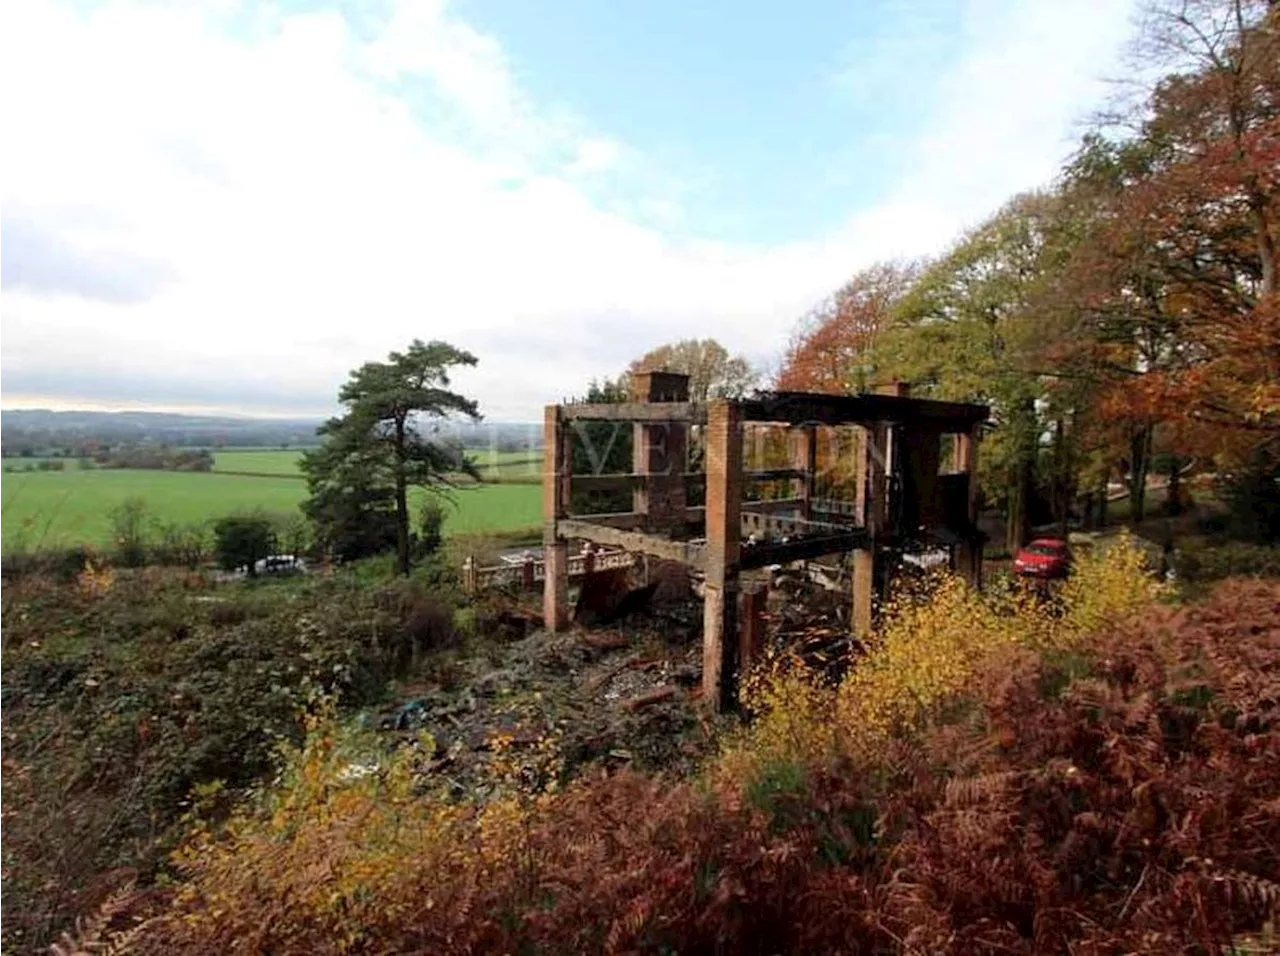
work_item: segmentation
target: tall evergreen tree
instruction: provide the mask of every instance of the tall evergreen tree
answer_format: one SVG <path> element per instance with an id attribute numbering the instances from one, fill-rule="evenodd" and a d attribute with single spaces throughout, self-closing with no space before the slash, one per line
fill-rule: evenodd
<path id="1" fill-rule="evenodd" d="M 408 574 L 412 555 L 408 495 L 409 486 L 436 488 L 446 484 L 448 474 L 474 470 L 474 465 L 454 449 L 430 438 L 444 418 L 457 415 L 479 420 L 477 402 L 450 390 L 450 368 L 477 365 L 476 356 L 439 340 L 426 343 L 415 339 L 405 352 L 391 352 L 386 362 L 369 362 L 354 370 L 338 394 L 346 413 L 327 422 L 318 431 L 325 439 L 321 448 L 306 455 L 303 464 L 311 496 L 303 508 L 317 526 L 317 537 L 346 558 L 375 552 L 395 541 L 398 573 Z"/>

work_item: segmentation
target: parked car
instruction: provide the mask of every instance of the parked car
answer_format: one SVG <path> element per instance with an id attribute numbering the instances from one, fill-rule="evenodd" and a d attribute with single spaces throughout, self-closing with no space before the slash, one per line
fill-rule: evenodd
<path id="1" fill-rule="evenodd" d="M 1013 572 L 1020 576 L 1044 579 L 1056 579 L 1066 577 L 1070 570 L 1072 558 L 1067 542 L 1057 538 L 1042 538 L 1031 541 L 1016 554 L 1013 564 Z"/>
<path id="2" fill-rule="evenodd" d="M 272 555 L 255 562 L 254 570 L 256 574 L 299 574 L 306 573 L 307 569 L 304 560 L 294 555 Z"/>

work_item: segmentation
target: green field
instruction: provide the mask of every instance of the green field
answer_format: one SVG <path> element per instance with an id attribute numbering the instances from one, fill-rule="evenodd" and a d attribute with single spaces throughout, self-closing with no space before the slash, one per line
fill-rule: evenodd
<path id="1" fill-rule="evenodd" d="M 254 449 L 250 450 L 221 450 L 215 453 L 214 472 L 260 476 L 300 476 L 299 465 L 303 452 L 299 450 Z M 517 481 L 540 482 L 542 463 L 540 450 L 505 452 L 482 450 L 468 450 L 467 455 L 477 462 L 484 479 L 494 481 Z"/>
<path id="2" fill-rule="evenodd" d="M 254 449 L 252 450 L 219 450 L 214 453 L 214 472 L 247 474 L 256 476 L 261 475 L 301 477 L 300 464 L 303 450 L 286 450 Z"/>
<path id="3" fill-rule="evenodd" d="M 143 498 L 155 519 L 166 522 L 200 523 L 237 511 L 260 509 L 271 512 L 292 512 L 306 496 L 306 486 L 296 475 L 296 452 L 255 451 L 219 453 L 233 457 L 235 471 L 257 470 L 262 476 L 228 474 L 221 468 L 209 474 L 138 470 L 102 470 L 5 474 L 0 485 L 2 545 L 4 549 L 64 546 L 80 543 L 103 547 L 110 539 L 110 511 L 131 496 Z M 496 484 L 461 488 L 453 492 L 454 503 L 446 527 L 447 534 L 510 530 L 535 526 L 541 521 L 541 492 L 534 484 Z M 295 471 L 265 474 L 272 467 L 283 469 L 291 455 L 295 462 Z M 242 456 L 253 456 L 258 468 L 239 467 Z"/>

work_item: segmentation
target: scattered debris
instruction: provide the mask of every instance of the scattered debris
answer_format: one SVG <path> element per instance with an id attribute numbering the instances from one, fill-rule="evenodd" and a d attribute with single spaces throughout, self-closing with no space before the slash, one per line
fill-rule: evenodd
<path id="1" fill-rule="evenodd" d="M 588 573 L 583 576 L 578 598 L 573 613 L 574 621 L 581 626 L 595 626 L 604 624 L 615 615 L 631 588 L 631 572 L 629 568 L 610 568 Z"/>
<path id="2" fill-rule="evenodd" d="M 503 768 L 526 761 L 530 780 L 541 774 L 548 740 L 553 740 L 565 776 L 592 762 L 615 768 L 622 763 L 646 770 L 691 771 L 713 744 L 697 712 L 696 695 L 701 679 L 700 613 L 679 607 L 634 616 L 606 630 L 575 629 L 555 636 L 539 629 L 516 641 L 502 640 L 497 633 L 488 653 L 461 660 L 448 689 L 429 685 L 368 721 L 412 747 L 424 730 L 437 742 L 433 752 L 423 754 L 418 767 L 422 787 L 441 787 L 459 797 L 497 792 L 489 767 L 498 756 L 494 741 L 501 736 Z"/>

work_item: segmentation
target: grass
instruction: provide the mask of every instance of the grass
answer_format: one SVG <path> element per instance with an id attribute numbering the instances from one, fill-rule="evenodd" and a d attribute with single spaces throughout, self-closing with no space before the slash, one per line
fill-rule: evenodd
<path id="1" fill-rule="evenodd" d="M 300 464 L 303 450 L 253 449 L 255 450 L 218 450 L 214 456 L 214 472 L 245 474 L 255 476 L 264 475 L 301 477 Z"/>
<path id="2" fill-rule="evenodd" d="M 0 487 L 2 548 L 68 546 L 81 543 L 101 547 L 110 541 L 110 511 L 129 497 L 142 497 L 155 518 L 168 522 L 198 523 L 238 511 L 260 509 L 271 512 L 291 512 L 306 496 L 306 484 L 288 473 L 254 475 L 105 469 L 88 471 L 44 472 L 5 475 Z M 453 506 L 445 528 L 448 535 L 522 529 L 537 525 L 541 519 L 541 491 L 535 484 L 497 484 L 462 488 L 453 492 Z M 274 463 L 278 468 L 284 457 L 296 452 L 228 452 L 233 455 L 276 456 Z M 415 511 L 424 492 L 418 491 L 412 504 Z M 260 463 L 269 468 L 274 460 L 265 458 Z"/>
<path id="3" fill-rule="evenodd" d="M 249 450 L 220 450 L 215 453 L 214 472 L 257 476 L 289 476 L 300 477 L 300 462 L 303 450 L 253 449 Z M 467 455 L 475 460 L 485 478 L 494 481 L 521 481 L 540 482 L 542 471 L 541 451 L 537 449 L 525 451 L 498 451 L 489 449 L 467 450 Z"/>

